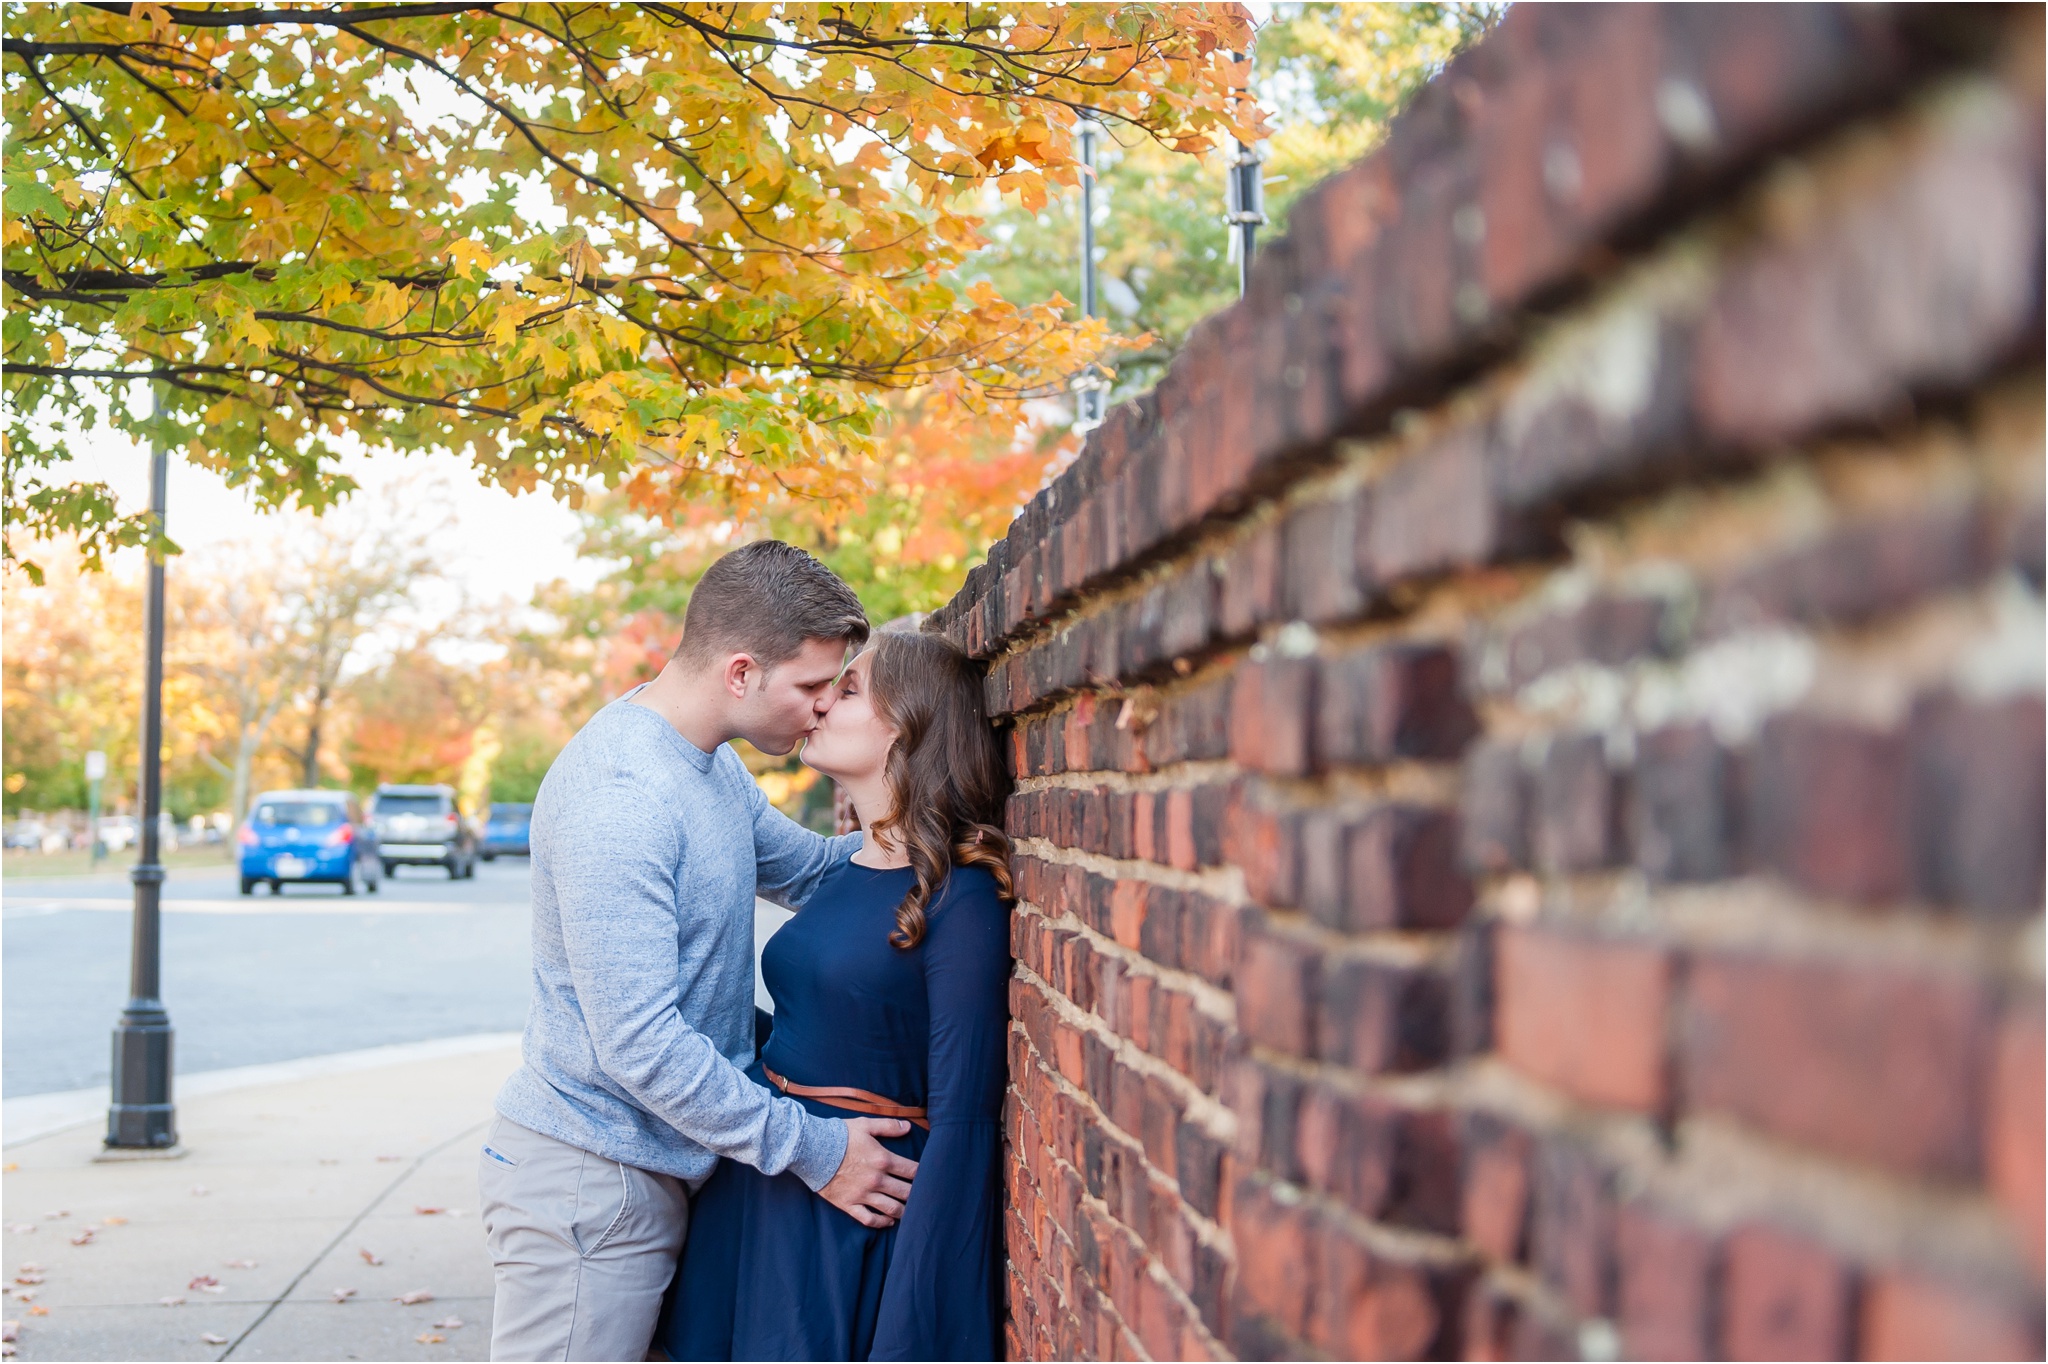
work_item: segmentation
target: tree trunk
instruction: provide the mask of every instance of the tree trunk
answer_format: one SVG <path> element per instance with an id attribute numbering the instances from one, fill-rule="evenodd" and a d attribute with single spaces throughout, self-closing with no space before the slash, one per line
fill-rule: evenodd
<path id="1" fill-rule="evenodd" d="M 328 689 L 323 681 L 316 689 L 311 705 L 311 716 L 308 723 L 306 742 L 301 754 L 302 786 L 307 789 L 316 789 L 319 781 L 318 760 L 325 706 L 328 696 Z"/>

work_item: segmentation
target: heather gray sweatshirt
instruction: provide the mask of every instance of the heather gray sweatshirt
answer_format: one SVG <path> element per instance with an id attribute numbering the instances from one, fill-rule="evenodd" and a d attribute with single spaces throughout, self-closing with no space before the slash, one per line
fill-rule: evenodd
<path id="1" fill-rule="evenodd" d="M 496 1097 L 497 1112 L 530 1130 L 630 1165 L 700 1182 L 725 1155 L 772 1174 L 789 1170 L 815 1191 L 829 1182 L 845 1154 L 846 1128 L 744 1078 L 754 1056 L 753 915 L 756 894 L 796 909 L 809 897 L 824 871 L 859 847 L 859 835 L 830 840 L 805 830 L 771 807 L 730 745 L 708 755 L 688 742 L 657 713 L 624 697 L 603 708 L 565 747 L 542 783 L 532 815 L 532 998 L 523 1043 L 523 1063 Z"/>

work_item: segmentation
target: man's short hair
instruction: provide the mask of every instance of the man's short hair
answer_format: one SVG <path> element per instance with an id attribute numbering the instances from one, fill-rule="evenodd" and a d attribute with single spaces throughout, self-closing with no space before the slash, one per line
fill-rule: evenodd
<path id="1" fill-rule="evenodd" d="M 798 547 L 776 540 L 759 540 L 724 554 L 705 571 L 689 597 L 682 638 L 673 657 L 688 664 L 703 665 L 729 653 L 748 653 L 766 669 L 795 657 L 808 639 L 841 640 L 857 648 L 867 639 L 871 627 L 854 592 L 818 559 Z"/>

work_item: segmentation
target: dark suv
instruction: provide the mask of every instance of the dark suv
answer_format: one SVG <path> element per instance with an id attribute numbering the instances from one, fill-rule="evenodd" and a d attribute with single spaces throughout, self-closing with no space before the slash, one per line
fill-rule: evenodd
<path id="1" fill-rule="evenodd" d="M 410 785 L 380 784 L 372 800 L 371 818 L 378 840 L 384 874 L 390 876 L 397 865 L 443 866 L 451 879 L 474 877 L 477 854 L 475 834 L 462 815 L 455 791 L 446 785 Z"/>

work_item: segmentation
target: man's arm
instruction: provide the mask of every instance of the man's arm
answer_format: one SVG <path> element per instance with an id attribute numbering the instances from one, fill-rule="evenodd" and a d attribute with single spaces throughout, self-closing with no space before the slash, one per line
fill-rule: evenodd
<path id="1" fill-rule="evenodd" d="M 679 1014 L 678 923 L 674 870 L 680 859 L 679 832 L 640 791 L 620 782 L 557 811 L 550 850 L 565 953 L 600 1066 L 645 1108 L 708 1149 L 773 1174 L 789 1169 L 815 1191 L 831 1183 L 847 1152 L 849 1127 L 843 1122 L 814 1116 L 793 1101 L 753 1084 Z"/>
<path id="2" fill-rule="evenodd" d="M 748 803 L 753 820 L 757 868 L 757 892 L 764 898 L 795 911 L 808 901 L 826 870 L 849 857 L 862 846 L 863 838 L 859 833 L 828 838 L 803 827 L 778 811 L 752 781 L 747 781 Z"/>

